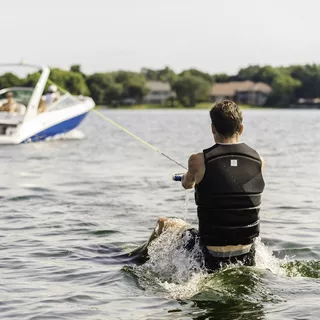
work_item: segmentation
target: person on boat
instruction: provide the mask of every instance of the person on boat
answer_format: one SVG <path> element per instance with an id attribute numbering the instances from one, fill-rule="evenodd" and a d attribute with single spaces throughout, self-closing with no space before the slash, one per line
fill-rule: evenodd
<path id="1" fill-rule="evenodd" d="M 230 100 L 224 100 L 214 104 L 210 112 L 212 134 L 215 142 L 213 146 L 199 153 L 191 155 L 188 162 L 188 170 L 182 177 L 182 186 L 186 189 L 195 188 L 195 199 L 199 224 L 198 230 L 192 228 L 185 231 L 182 236 L 185 240 L 185 248 L 191 251 L 197 243 L 201 249 L 205 268 L 209 271 L 214 271 L 227 264 L 240 262 L 245 265 L 251 266 L 255 264 L 254 255 L 254 240 L 258 237 L 260 229 L 259 213 L 262 193 L 265 185 L 263 177 L 264 161 L 256 151 L 239 139 L 244 129 L 242 113 L 237 104 Z M 158 222 L 160 232 L 156 236 L 160 235 L 165 228 L 166 218 L 160 218 Z M 145 243 L 142 251 L 137 250 L 147 259 L 147 245 L 155 238 L 150 238 L 150 242 Z"/>
<path id="2" fill-rule="evenodd" d="M 53 103 L 59 98 L 59 93 L 57 89 L 57 86 L 53 85 L 50 85 L 48 88 L 48 92 L 44 95 L 45 100 L 45 104 L 47 108 L 49 106 Z"/>
<path id="3" fill-rule="evenodd" d="M 8 92 L 6 98 L 7 96 L 7 102 L 3 104 L 0 108 L 0 111 L 3 111 L 12 113 L 17 112 L 18 109 L 18 105 L 14 99 L 13 96 L 12 92 Z"/>
<path id="4" fill-rule="evenodd" d="M 41 97 L 38 108 L 38 114 L 41 113 L 45 112 L 47 108 L 46 101 L 45 97 Z"/>

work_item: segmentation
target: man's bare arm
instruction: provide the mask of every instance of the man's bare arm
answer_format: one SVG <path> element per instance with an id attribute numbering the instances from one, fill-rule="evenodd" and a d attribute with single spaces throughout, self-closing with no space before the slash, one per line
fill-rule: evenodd
<path id="1" fill-rule="evenodd" d="M 188 171 L 184 175 L 182 179 L 182 186 L 186 189 L 188 189 L 193 188 L 196 181 L 196 174 L 197 174 L 199 170 L 199 166 L 201 161 L 200 155 L 198 154 L 194 154 L 190 156 L 188 163 Z"/>

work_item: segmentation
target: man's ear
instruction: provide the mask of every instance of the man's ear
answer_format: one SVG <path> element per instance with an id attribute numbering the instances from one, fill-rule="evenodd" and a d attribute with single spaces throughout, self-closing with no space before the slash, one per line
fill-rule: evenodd
<path id="1" fill-rule="evenodd" d="M 243 133 L 244 129 L 245 128 L 243 124 L 242 123 L 239 131 L 239 135 L 241 135 Z"/>

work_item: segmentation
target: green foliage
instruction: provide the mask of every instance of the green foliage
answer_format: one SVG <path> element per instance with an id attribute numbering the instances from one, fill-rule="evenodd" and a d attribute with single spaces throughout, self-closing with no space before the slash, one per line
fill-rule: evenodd
<path id="1" fill-rule="evenodd" d="M 173 70 L 166 66 L 164 69 L 154 70 L 146 68 L 142 68 L 141 70 L 141 74 L 144 76 L 147 81 L 161 81 L 170 83 L 171 87 L 173 85 L 178 78 L 178 76 Z"/>
<path id="2" fill-rule="evenodd" d="M 14 74 L 12 73 L 6 73 L 0 76 L 0 89 L 3 88 L 11 87 L 15 86 L 19 86 L 22 84 L 22 80 Z"/>
<path id="3" fill-rule="evenodd" d="M 157 70 L 153 70 L 148 68 L 143 68 L 142 67 L 141 72 L 146 79 L 146 80 L 151 81 L 157 81 L 159 77 L 158 76 L 158 72 Z"/>
<path id="4" fill-rule="evenodd" d="M 292 66 L 288 68 L 288 72 L 290 72 L 291 76 L 301 82 L 301 86 L 295 90 L 295 96 L 298 98 L 311 98 L 320 97 L 320 65 L 314 65 L 296 66 Z"/>
<path id="5" fill-rule="evenodd" d="M 58 85 L 70 92 L 71 94 L 80 95 L 78 94 L 85 95 L 89 95 L 90 93 L 86 83 L 85 80 L 81 74 L 77 72 L 67 71 L 55 68 L 51 70 L 50 79 Z"/>
<path id="6" fill-rule="evenodd" d="M 301 86 L 301 82 L 298 80 L 293 78 L 289 75 L 285 73 L 281 73 L 283 74 L 279 74 L 273 79 L 272 86 L 273 90 L 271 95 L 269 96 L 268 103 L 270 105 L 283 106 L 287 106 L 292 102 L 294 102 L 294 93 L 296 89 L 300 86 Z"/>
<path id="7" fill-rule="evenodd" d="M 97 104 L 105 105 L 112 104 L 112 102 L 121 99 L 123 92 L 123 85 L 120 83 L 116 83 L 113 74 L 103 73 L 95 73 L 87 78 L 87 84 L 90 89 L 92 97 Z"/>
<path id="8" fill-rule="evenodd" d="M 37 83 L 40 77 L 41 73 L 39 72 L 34 72 L 36 73 L 28 74 L 27 76 L 23 81 L 23 86 L 30 87 L 34 87 Z"/>
<path id="9" fill-rule="evenodd" d="M 146 79 L 141 73 L 137 73 L 128 71 L 120 71 L 113 73 L 115 81 L 118 83 L 122 84 L 123 88 L 122 98 L 130 98 L 134 99 L 137 103 L 141 103 L 144 96 L 147 94 L 148 90 L 145 85 L 146 85 Z"/>
<path id="10" fill-rule="evenodd" d="M 177 81 L 178 77 L 178 75 L 171 69 L 169 67 L 165 67 L 165 68 L 158 71 L 159 74 L 158 79 L 159 80 L 161 81 L 170 83 L 171 87 Z"/>
<path id="11" fill-rule="evenodd" d="M 201 78 L 210 83 L 214 82 L 213 81 L 213 77 L 210 74 L 200 71 L 196 69 L 189 69 L 182 71 L 180 74 L 180 76 L 193 76 Z"/>
<path id="12" fill-rule="evenodd" d="M 254 82 L 263 82 L 268 84 L 271 85 L 275 77 L 279 75 L 280 71 L 279 68 L 275 68 L 271 66 L 267 65 L 262 67 L 258 66 L 250 66 L 246 68 L 240 70 L 237 76 L 238 80 L 250 80 Z"/>
<path id="13" fill-rule="evenodd" d="M 212 77 L 213 82 L 221 83 L 228 82 L 230 77 L 226 74 L 222 73 L 214 75 Z"/>
<path id="14" fill-rule="evenodd" d="M 238 80 L 251 80 L 253 81 L 261 68 L 261 67 L 257 65 L 252 65 L 254 66 L 249 66 L 245 68 L 240 69 L 237 76 Z"/>
<path id="15" fill-rule="evenodd" d="M 80 73 L 82 74 L 81 67 L 79 64 L 74 64 L 76 65 L 71 65 L 70 70 L 71 72 L 75 72 Z"/>
<path id="16" fill-rule="evenodd" d="M 105 73 L 96 73 L 92 75 L 87 77 L 87 84 L 91 92 L 91 94 L 96 103 L 104 105 L 121 104 L 121 101 L 128 98 L 133 99 L 138 103 L 141 103 L 142 99 L 147 93 L 146 83 L 146 79 L 144 74 L 127 71 L 117 71 L 119 72 Z"/>
<path id="17" fill-rule="evenodd" d="M 72 72 L 81 74 L 84 79 L 86 80 L 87 76 L 82 72 L 81 67 L 79 64 L 74 64 L 76 65 L 71 65 L 70 70 Z"/>
<path id="18" fill-rule="evenodd" d="M 195 106 L 197 102 L 208 101 L 211 87 L 211 83 L 207 81 L 201 77 L 192 75 L 190 73 L 186 73 L 183 75 L 181 75 L 172 88 L 176 91 L 178 101 L 184 106 L 191 107 Z"/>

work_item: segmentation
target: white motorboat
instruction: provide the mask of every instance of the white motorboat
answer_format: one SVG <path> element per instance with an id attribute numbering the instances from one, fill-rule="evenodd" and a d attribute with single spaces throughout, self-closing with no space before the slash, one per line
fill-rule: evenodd
<path id="1" fill-rule="evenodd" d="M 20 66 L 33 68 L 37 71 L 41 71 L 40 77 L 34 88 L 22 87 L 15 87 L 5 88 L 0 90 L 0 110 L 3 110 L 8 103 L 9 95 L 13 97 L 15 104 L 15 110 L 0 111 L 0 144 L 18 144 L 28 142 L 33 142 L 47 139 L 47 138 L 66 133 L 76 128 L 95 105 L 93 100 L 88 97 L 78 96 L 74 96 L 64 91 L 56 95 L 56 98 L 50 101 L 45 101 L 45 91 L 46 85 L 49 80 L 50 71 L 48 67 L 44 67 L 29 65 L 7 64 L 0 64 L 0 67 L 15 67 Z M 40 108 L 41 103 L 46 106 Z"/>

